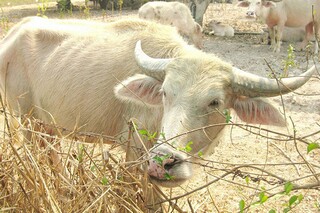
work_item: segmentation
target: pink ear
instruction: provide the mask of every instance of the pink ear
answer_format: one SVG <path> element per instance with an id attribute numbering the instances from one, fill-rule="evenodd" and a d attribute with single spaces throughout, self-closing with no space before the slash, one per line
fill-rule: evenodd
<path id="1" fill-rule="evenodd" d="M 253 98 L 242 97 L 234 99 L 233 107 L 232 107 L 236 112 L 240 119 L 247 123 L 258 124 L 270 125 L 281 126 L 285 126 L 285 121 L 282 114 L 273 106 L 265 100 L 263 99 L 257 98 Z"/>
<path id="2" fill-rule="evenodd" d="M 247 1 L 242 1 L 238 3 L 237 6 L 240 7 L 249 7 L 249 4 L 251 4 Z"/>
<path id="3" fill-rule="evenodd" d="M 115 91 L 116 96 L 120 99 L 131 101 L 135 102 L 139 104 L 160 105 L 162 102 L 162 92 L 160 92 L 161 87 L 163 83 L 151 77 L 145 75 L 137 74 L 125 80 L 116 86 L 114 91 Z"/>
<path id="4" fill-rule="evenodd" d="M 265 3 L 262 3 L 263 6 L 268 8 L 275 7 L 276 7 L 276 4 L 275 3 L 270 1 L 266 1 Z"/>

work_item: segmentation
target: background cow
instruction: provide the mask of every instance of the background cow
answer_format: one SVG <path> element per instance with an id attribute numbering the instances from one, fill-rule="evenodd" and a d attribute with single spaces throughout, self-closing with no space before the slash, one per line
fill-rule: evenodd
<path id="1" fill-rule="evenodd" d="M 179 32 L 183 35 L 187 36 L 198 48 L 202 48 L 202 27 L 196 22 L 194 20 L 189 9 L 185 4 L 178 2 L 171 2 L 156 1 L 152 2 L 149 2 L 143 5 L 139 10 L 139 18 L 156 21 L 163 24 L 175 26 Z"/>
<path id="2" fill-rule="evenodd" d="M 283 0 L 279 2 L 275 2 L 264 0 L 247 0 L 239 3 L 238 6 L 244 7 L 248 7 L 247 15 L 251 16 L 255 15 L 259 19 L 263 20 L 268 26 L 271 39 L 271 44 L 275 52 L 280 52 L 281 40 L 284 26 L 291 27 L 305 27 L 306 34 L 304 39 L 300 46 L 300 49 L 304 48 L 312 37 L 314 28 L 315 33 L 319 34 L 319 26 L 320 16 L 318 11 L 320 11 L 320 0 Z M 318 53 L 318 45 L 316 40 L 315 53 Z M 314 14 L 315 16 L 313 21 L 312 13 L 312 9 L 314 6 Z"/>
<path id="3" fill-rule="evenodd" d="M 222 36 L 226 36 L 230 37 L 234 36 L 234 30 L 230 25 L 224 24 L 220 22 L 213 20 L 211 20 L 206 26 L 209 31 L 210 36 L 211 35 Z"/>
<path id="4" fill-rule="evenodd" d="M 154 182 L 162 186 L 175 187 L 192 177 L 192 156 L 217 146 L 219 136 L 223 129 L 226 120 L 222 112 L 226 109 L 233 109 L 244 122 L 262 124 L 284 126 L 285 122 L 280 112 L 263 97 L 270 97 L 291 92 L 307 82 L 314 71 L 314 67 L 299 77 L 283 78 L 280 83 L 276 80 L 261 77 L 240 70 L 212 55 L 203 52 L 186 44 L 173 28 L 144 20 L 125 20 L 106 24 L 86 21 L 58 20 L 50 20 L 34 17 L 25 19 L 10 30 L 7 36 L 0 44 L 0 84 L 3 97 L 6 97 L 11 108 L 19 115 L 29 114 L 47 123 L 54 123 L 67 129 L 79 128 L 83 131 L 95 132 L 101 134 L 115 136 L 127 129 L 127 120 L 134 118 L 138 127 L 142 126 L 152 132 L 164 132 L 155 145 L 150 142 L 142 145 L 139 140 L 133 140 L 130 145 L 134 148 L 129 154 L 129 159 L 134 160 L 144 154 L 144 147 L 151 148 L 146 156 L 149 161 L 148 172 Z M 192 150 L 188 153 L 180 150 L 192 141 Z M 211 128 L 202 128 L 211 124 Z M 202 131 L 190 131 L 198 128 Z M 114 57 L 99 57 L 105 55 Z M 161 163 L 155 159 L 162 159 Z"/>

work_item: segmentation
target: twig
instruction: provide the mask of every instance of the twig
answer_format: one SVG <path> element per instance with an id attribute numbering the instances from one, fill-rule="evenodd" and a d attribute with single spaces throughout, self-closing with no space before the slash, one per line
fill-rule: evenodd
<path id="1" fill-rule="evenodd" d="M 164 203 L 170 201 L 177 200 L 194 193 L 204 188 L 205 188 L 214 183 L 231 174 L 235 171 L 234 170 L 230 170 L 232 171 L 227 172 L 219 177 L 211 181 L 206 184 L 199 187 L 191 191 L 179 196 L 173 197 L 169 199 L 156 203 L 156 205 Z"/>
<path id="2" fill-rule="evenodd" d="M 187 200 L 191 213 L 194 213 L 195 212 L 192 206 L 190 199 L 188 198 Z"/>
<path id="3" fill-rule="evenodd" d="M 275 144 L 276 143 L 271 142 L 271 146 L 272 145 L 278 149 L 284 157 L 290 161 L 294 167 L 298 175 L 300 175 L 300 173 L 298 169 L 296 164 L 294 164 L 294 163 L 291 159 L 280 147 Z"/>
<path id="4" fill-rule="evenodd" d="M 290 118 L 291 122 L 293 126 L 293 130 L 294 140 L 293 140 L 295 145 L 296 151 L 297 151 L 299 155 L 303 160 L 304 161 L 311 172 L 312 174 L 313 172 L 314 176 L 318 183 L 319 184 L 320 182 L 318 178 L 315 174 L 316 173 L 315 171 L 309 163 L 300 152 L 299 148 L 298 148 L 296 139 L 295 138 L 296 134 L 296 130 L 295 125 L 291 118 L 290 116 Z"/>
<path id="5" fill-rule="evenodd" d="M 215 202 L 209 189 L 208 187 L 207 190 L 207 191 L 211 199 L 211 201 L 214 207 L 218 213 L 220 213 L 221 212 L 215 203 Z"/>

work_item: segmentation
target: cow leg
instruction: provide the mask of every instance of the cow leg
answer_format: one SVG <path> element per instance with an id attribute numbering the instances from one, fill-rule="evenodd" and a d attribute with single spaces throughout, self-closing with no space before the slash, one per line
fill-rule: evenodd
<path id="1" fill-rule="evenodd" d="M 319 51 L 319 41 L 318 43 L 320 34 L 319 32 L 320 28 L 320 24 L 319 22 L 315 22 L 314 24 L 315 40 L 315 55 L 318 55 Z"/>
<path id="2" fill-rule="evenodd" d="M 277 52 L 281 52 L 280 51 L 282 40 L 282 35 L 284 28 L 284 24 L 279 24 L 277 27 L 277 33 L 276 31 L 275 35 L 276 33 L 275 38 L 276 45 L 273 51 L 279 53 Z"/>
<path id="3" fill-rule="evenodd" d="M 274 27 L 276 26 L 272 27 L 267 28 L 269 29 L 269 33 L 271 41 L 271 45 L 270 48 L 274 49 L 276 45 L 275 39 L 276 27 Z"/>
<path id="4" fill-rule="evenodd" d="M 306 24 L 305 31 L 306 31 L 304 39 L 300 44 L 298 48 L 299 51 L 303 50 L 306 46 L 310 40 L 313 34 L 313 27 L 314 27 L 312 22 L 310 23 L 307 25 Z"/>
<path id="5" fill-rule="evenodd" d="M 58 173 L 62 174 L 63 170 L 61 158 L 59 154 L 57 153 L 61 151 L 60 141 L 59 143 L 59 140 L 58 142 L 56 137 L 52 137 L 51 135 L 54 135 L 52 129 L 43 125 L 37 121 L 33 122 L 32 121 L 33 126 L 33 130 L 35 135 L 33 136 L 36 141 L 39 141 L 43 148 L 50 150 L 49 151 L 49 158 L 51 162 L 53 170 L 57 173 Z M 40 132 L 39 133 L 43 132 L 49 135 L 48 137 L 42 137 L 38 136 L 36 132 Z"/>

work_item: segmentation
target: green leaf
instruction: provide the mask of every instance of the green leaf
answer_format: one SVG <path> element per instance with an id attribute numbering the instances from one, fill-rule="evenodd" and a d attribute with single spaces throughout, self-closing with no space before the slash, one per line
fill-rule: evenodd
<path id="1" fill-rule="evenodd" d="M 79 153 L 78 154 L 77 159 L 80 163 L 83 162 L 85 150 L 86 148 L 84 145 L 80 144 L 78 150 Z"/>
<path id="2" fill-rule="evenodd" d="M 160 135 L 164 141 L 165 139 L 166 141 L 165 133 L 161 132 Z"/>
<path id="3" fill-rule="evenodd" d="M 162 165 L 163 161 L 163 158 L 156 155 L 156 156 L 153 157 L 153 161 L 154 160 L 158 163 L 156 164 Z"/>
<path id="4" fill-rule="evenodd" d="M 307 153 L 308 153 L 315 149 L 319 149 L 320 147 L 320 145 L 317 143 L 310 143 L 307 148 Z"/>
<path id="5" fill-rule="evenodd" d="M 186 147 L 178 147 L 178 150 L 187 152 L 191 152 L 192 151 L 192 147 L 190 146 L 194 143 L 191 141 L 190 141 L 184 146 Z"/>
<path id="6" fill-rule="evenodd" d="M 190 142 L 189 141 L 185 147 L 185 151 L 187 152 L 191 152 L 192 151 L 192 147 L 190 146 L 194 143 L 191 141 Z"/>
<path id="7" fill-rule="evenodd" d="M 292 183 L 291 182 L 287 182 L 285 185 L 285 194 L 287 195 L 292 191 L 293 187 Z"/>
<path id="8" fill-rule="evenodd" d="M 303 199 L 305 197 L 301 194 L 299 195 L 298 196 L 298 200 L 299 204 Z"/>
<path id="9" fill-rule="evenodd" d="M 261 192 L 259 195 L 259 197 L 260 201 L 259 199 L 260 204 L 261 204 L 267 201 L 268 200 L 268 196 L 264 194 L 266 193 L 265 192 Z"/>
<path id="10" fill-rule="evenodd" d="M 226 123 L 230 123 L 230 122 L 232 118 L 230 112 L 230 110 L 226 109 L 223 111 L 223 113 L 226 119 Z"/>
<path id="11" fill-rule="evenodd" d="M 144 135 L 147 136 L 149 134 L 147 130 L 143 129 L 139 130 L 138 131 L 140 135 Z"/>
<path id="12" fill-rule="evenodd" d="M 153 134 L 149 136 L 149 139 L 155 139 L 157 135 L 157 132 L 154 132 Z"/>
<path id="13" fill-rule="evenodd" d="M 268 212 L 271 213 L 275 213 L 277 212 L 273 209 L 272 209 Z"/>
<path id="14" fill-rule="evenodd" d="M 240 213 L 243 213 L 245 206 L 245 201 L 243 200 L 242 199 L 239 203 L 239 205 Z"/>
<path id="15" fill-rule="evenodd" d="M 109 182 L 107 178 L 105 177 L 103 177 L 101 181 L 101 182 L 103 185 L 107 185 Z"/>
<path id="16" fill-rule="evenodd" d="M 245 179 L 247 185 L 249 185 L 250 180 L 249 176 L 246 176 Z"/>
<path id="17" fill-rule="evenodd" d="M 297 201 L 298 197 L 299 196 L 293 195 L 289 200 L 289 207 L 290 207 Z"/>
<path id="18" fill-rule="evenodd" d="M 159 156 L 157 155 L 153 157 L 153 161 L 154 159 L 157 163 L 158 164 L 162 166 L 163 162 L 163 160 L 170 158 L 172 156 L 169 154 L 167 154 L 163 156 Z"/>
<path id="19" fill-rule="evenodd" d="M 201 157 L 203 156 L 203 152 L 201 151 L 198 152 L 198 157 L 202 158 Z"/>
<path id="20" fill-rule="evenodd" d="M 174 178 L 174 177 L 167 173 L 165 173 L 164 178 L 165 176 L 166 180 L 173 180 Z"/>

